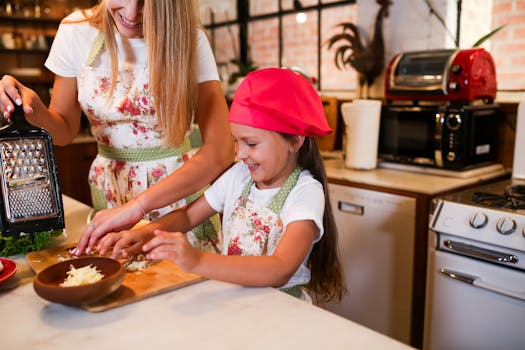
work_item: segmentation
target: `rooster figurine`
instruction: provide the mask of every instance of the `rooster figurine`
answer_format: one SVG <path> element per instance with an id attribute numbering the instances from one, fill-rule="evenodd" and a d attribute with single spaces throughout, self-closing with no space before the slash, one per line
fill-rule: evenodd
<path id="1" fill-rule="evenodd" d="M 346 44 L 339 46 L 335 54 L 335 64 L 338 69 L 348 65 L 354 68 L 359 73 L 359 84 L 362 88 L 366 82 L 368 88 L 373 83 L 376 77 L 380 75 L 384 67 L 384 58 L 385 52 L 383 34 L 383 19 L 389 16 L 388 8 L 392 5 L 392 0 L 375 0 L 381 6 L 376 16 L 373 39 L 365 46 L 361 40 L 359 30 L 355 24 L 348 22 L 341 23 L 336 26 L 342 27 L 342 32 L 331 37 L 328 41 L 328 50 L 337 43 L 343 40 Z"/>

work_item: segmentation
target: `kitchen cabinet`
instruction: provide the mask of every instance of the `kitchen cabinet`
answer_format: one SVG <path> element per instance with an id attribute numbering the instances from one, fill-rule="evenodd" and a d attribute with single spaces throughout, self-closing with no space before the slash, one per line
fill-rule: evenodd
<path id="1" fill-rule="evenodd" d="M 367 327 L 375 330 L 408 344 L 410 339 L 412 290 L 412 276 L 414 252 L 416 205 L 416 200 L 410 197 L 334 184 L 329 184 L 329 191 L 333 211 L 338 231 L 338 242 L 340 255 L 346 278 L 346 284 L 349 292 L 341 303 L 327 305 L 326 309 Z"/>
<path id="2" fill-rule="evenodd" d="M 349 270 L 349 301 L 345 300 L 341 306 L 331 305 L 326 306 L 344 309 L 360 303 L 373 303 L 356 311 L 380 314 L 376 316 L 355 314 L 362 318 L 364 322 L 376 323 L 371 328 L 381 329 L 399 339 L 406 339 L 407 306 L 406 301 L 410 298 L 409 335 L 409 344 L 417 348 L 422 348 L 429 216 L 432 199 L 458 190 L 509 177 L 508 172 L 503 168 L 463 178 L 411 172 L 379 167 L 368 171 L 345 169 L 343 158 L 335 154 L 324 162 L 337 223 L 342 228 L 340 245 L 341 252 L 348 258 Z M 365 281 L 369 286 L 356 286 L 355 296 L 352 290 L 353 278 Z M 397 320 L 406 324 L 397 326 L 391 324 Z M 349 213 L 355 209 L 359 214 L 362 206 L 363 215 Z M 378 299 L 375 306 L 372 301 L 376 292 Z M 375 279 L 389 278 L 391 280 L 375 281 Z M 379 288 L 391 288 L 387 291 L 376 290 Z M 339 211 L 339 201 L 345 210 Z M 410 277 L 401 274 L 401 272 L 410 273 Z M 394 299 L 394 305 L 389 300 L 390 296 Z M 348 231 L 349 236 L 342 236 Z M 360 249 L 368 249 L 364 253 Z M 406 288 L 412 289 L 410 294 Z M 377 251 L 372 250 L 377 245 Z"/>
<path id="3" fill-rule="evenodd" d="M 97 144 L 92 137 L 86 135 L 79 137 L 71 144 L 64 146 L 54 146 L 55 155 L 59 176 L 59 181 L 62 194 L 69 196 L 87 205 L 92 206 L 90 190 L 88 183 L 88 175 L 90 166 L 92 162 L 97 154 Z"/>
<path id="4" fill-rule="evenodd" d="M 35 91 L 47 106 L 49 102 L 54 75 L 43 66 L 50 48 L 55 34 L 61 20 L 75 8 L 87 8 L 98 2 L 94 0 L 67 0 L 59 2 L 41 1 L 24 2 L 18 1 L 0 1 L 0 63 L 0 77 L 6 74 L 12 75 L 22 83 Z"/>
<path id="5" fill-rule="evenodd" d="M 7 74 L 12 75 L 25 85 L 33 89 L 41 98 L 44 103 L 48 104 L 50 97 L 50 90 L 53 80 L 53 76 L 48 70 L 44 68 L 44 62 L 46 58 L 60 19 L 56 18 L 38 18 L 18 16 L 12 16 L 2 15 L 0 18 L 0 61 L 2 64 L 0 67 L 0 76 Z"/>

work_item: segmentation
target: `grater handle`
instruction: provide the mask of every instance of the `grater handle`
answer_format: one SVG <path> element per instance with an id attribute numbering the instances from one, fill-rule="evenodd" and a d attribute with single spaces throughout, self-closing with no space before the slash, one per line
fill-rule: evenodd
<path id="1" fill-rule="evenodd" d="M 13 103 L 14 107 L 14 111 L 11 114 L 11 121 L 8 125 L 6 129 L 26 130 L 36 128 L 31 124 L 29 123 L 25 117 L 25 114 L 22 106 L 15 103 Z"/>

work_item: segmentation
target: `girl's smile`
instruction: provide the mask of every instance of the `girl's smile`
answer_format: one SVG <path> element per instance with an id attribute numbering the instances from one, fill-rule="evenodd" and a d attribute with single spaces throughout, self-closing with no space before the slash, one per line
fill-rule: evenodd
<path id="1" fill-rule="evenodd" d="M 256 164 L 252 164 L 244 163 L 249 167 L 247 168 L 251 171 L 249 172 L 255 172 L 257 169 L 258 165 Z"/>
<path id="2" fill-rule="evenodd" d="M 278 133 L 231 122 L 230 126 L 235 142 L 237 159 L 244 162 L 247 166 L 250 172 L 251 177 L 259 189 L 263 189 L 274 188 L 282 186 L 288 177 L 297 166 L 297 162 L 295 158 L 296 152 L 301 145 L 298 143 L 293 144 Z"/>

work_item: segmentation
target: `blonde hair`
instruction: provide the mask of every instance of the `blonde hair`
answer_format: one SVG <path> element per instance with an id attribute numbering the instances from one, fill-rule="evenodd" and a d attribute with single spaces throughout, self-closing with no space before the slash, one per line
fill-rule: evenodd
<path id="1" fill-rule="evenodd" d="M 148 51 L 149 81 L 150 89 L 158 119 L 158 128 L 164 132 L 164 143 L 168 145 L 177 146 L 182 143 L 187 132 L 190 128 L 197 106 L 198 94 L 197 85 L 197 46 L 199 22 L 197 5 L 194 0 L 145 0 L 143 12 L 143 32 Z M 111 62 L 111 87 L 109 97 L 115 89 L 118 66 L 117 47 L 115 39 L 115 25 L 112 17 L 105 5 L 105 0 L 93 7 L 89 16 L 84 10 L 84 15 L 89 23 L 100 30 L 104 36 L 104 44 L 110 56 Z"/>

